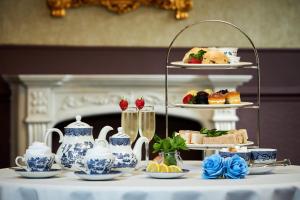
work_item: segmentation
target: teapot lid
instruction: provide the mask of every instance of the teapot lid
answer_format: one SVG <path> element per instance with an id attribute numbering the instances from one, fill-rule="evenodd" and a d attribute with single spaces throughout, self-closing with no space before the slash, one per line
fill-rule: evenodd
<path id="1" fill-rule="evenodd" d="M 117 133 L 110 137 L 113 138 L 130 138 L 127 134 L 123 133 L 123 128 L 121 127 L 118 128 L 118 133 Z"/>
<path id="2" fill-rule="evenodd" d="M 76 121 L 71 123 L 70 124 L 65 127 L 67 128 L 92 128 L 90 125 L 81 121 L 81 115 L 76 115 Z"/>

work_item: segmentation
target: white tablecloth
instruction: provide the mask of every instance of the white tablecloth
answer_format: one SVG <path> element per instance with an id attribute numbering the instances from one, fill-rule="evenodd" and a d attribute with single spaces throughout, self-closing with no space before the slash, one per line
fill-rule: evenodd
<path id="1" fill-rule="evenodd" d="M 12 169 L 0 169 L 0 200 L 10 199 L 15 200 L 58 200 L 62 199 L 71 200 L 77 200 L 81 199 L 86 200 L 152 200 L 156 199 L 169 200 L 227 200 L 269 200 L 267 199 L 277 200 L 281 199 L 288 200 L 300 200 L 300 166 L 277 167 L 272 174 L 262 175 L 249 175 L 246 179 L 236 180 L 205 180 L 200 177 L 200 162 L 192 161 L 185 161 L 185 167 L 192 170 L 186 178 L 178 179 L 155 179 L 149 178 L 142 172 L 136 172 L 133 176 L 122 177 L 109 181 L 87 181 L 81 180 L 71 172 L 67 172 L 59 177 L 44 179 L 28 179 L 19 177 Z"/>

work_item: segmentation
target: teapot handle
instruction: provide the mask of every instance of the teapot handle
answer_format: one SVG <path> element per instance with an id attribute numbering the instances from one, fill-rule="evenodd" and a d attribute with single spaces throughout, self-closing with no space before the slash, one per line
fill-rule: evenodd
<path id="1" fill-rule="evenodd" d="M 52 134 L 50 133 L 55 132 L 59 134 L 59 142 L 60 144 L 63 140 L 63 134 L 59 129 L 55 128 L 52 128 L 48 129 L 45 135 L 44 139 L 44 143 L 48 144 L 47 143 L 47 141 L 49 137 L 49 134 Z"/>

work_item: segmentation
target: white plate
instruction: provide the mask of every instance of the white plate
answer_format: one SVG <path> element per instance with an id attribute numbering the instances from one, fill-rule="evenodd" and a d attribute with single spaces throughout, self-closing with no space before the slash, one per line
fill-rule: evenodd
<path id="1" fill-rule="evenodd" d="M 80 178 L 84 180 L 110 180 L 115 178 L 123 174 L 122 173 L 121 171 L 112 171 L 108 174 L 95 174 L 89 175 L 91 174 L 86 174 L 85 172 L 81 171 L 75 171 L 74 174 Z"/>
<path id="2" fill-rule="evenodd" d="M 249 106 L 253 105 L 253 103 L 251 102 L 242 102 L 239 104 L 177 104 L 173 105 L 176 107 L 187 108 L 195 108 L 208 109 L 215 108 L 213 109 L 224 108 L 235 108 Z"/>
<path id="3" fill-rule="evenodd" d="M 147 176 L 154 178 L 161 179 L 170 179 L 179 178 L 184 176 L 191 170 L 186 169 L 182 169 L 182 172 L 170 173 L 154 172 L 148 172 L 145 170 L 143 170 Z"/>
<path id="4" fill-rule="evenodd" d="M 18 168 L 16 168 L 14 169 L 16 173 L 23 177 L 30 178 L 48 178 L 53 177 L 62 173 L 62 170 L 60 169 L 52 169 L 49 171 L 38 172 L 34 171 L 36 172 L 27 171 L 24 169 Z"/>
<path id="5" fill-rule="evenodd" d="M 265 166 L 261 167 L 249 167 L 249 174 L 251 175 L 255 175 L 264 174 L 271 173 L 274 169 L 276 167 L 272 166 Z"/>
<path id="6" fill-rule="evenodd" d="M 255 143 L 251 141 L 246 142 L 248 143 L 242 144 L 186 144 L 189 149 L 197 150 L 214 149 L 226 148 L 230 147 L 239 146 L 247 146 L 252 145 Z"/>
<path id="7" fill-rule="evenodd" d="M 241 68 L 252 65 L 252 63 L 250 62 L 242 62 L 230 64 L 195 64 L 183 63 L 183 61 L 174 61 L 176 62 L 171 62 L 171 65 L 178 67 L 185 68 L 197 68 L 210 69 L 227 68 Z"/>

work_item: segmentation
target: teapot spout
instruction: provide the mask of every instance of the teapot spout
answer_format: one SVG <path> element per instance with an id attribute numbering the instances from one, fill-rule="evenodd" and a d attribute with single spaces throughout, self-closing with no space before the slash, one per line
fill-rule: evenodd
<path id="1" fill-rule="evenodd" d="M 97 139 L 106 140 L 106 137 L 108 132 L 113 130 L 114 129 L 110 126 L 106 126 L 102 128 L 99 134 Z"/>
<path id="2" fill-rule="evenodd" d="M 149 143 L 149 140 L 145 137 L 140 137 L 137 141 L 134 147 L 133 152 L 135 155 L 138 161 L 138 164 L 141 160 L 142 154 L 142 147 L 143 143 Z"/>

